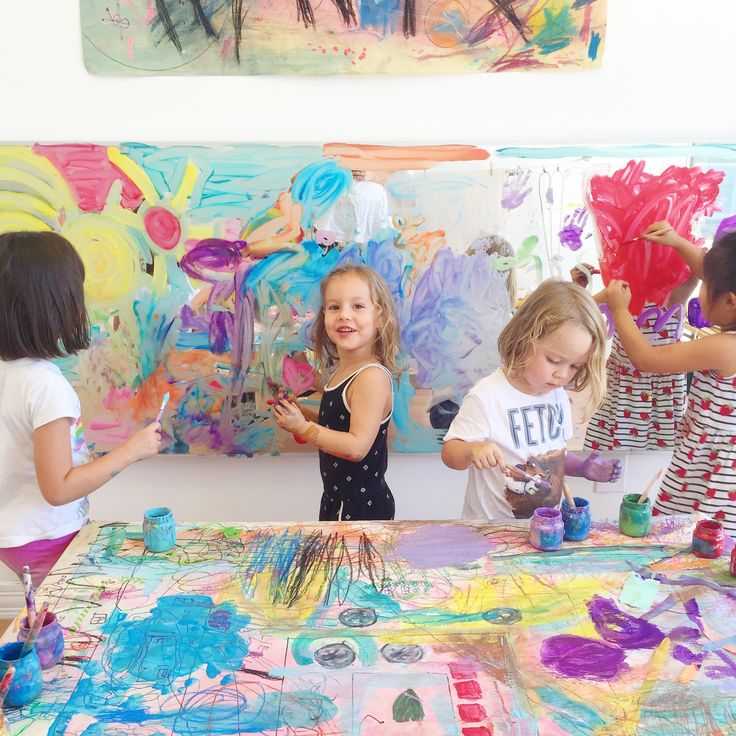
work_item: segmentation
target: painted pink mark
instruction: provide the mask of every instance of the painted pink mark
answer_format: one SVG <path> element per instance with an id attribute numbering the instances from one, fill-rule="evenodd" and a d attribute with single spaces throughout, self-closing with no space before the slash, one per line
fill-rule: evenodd
<path id="1" fill-rule="evenodd" d="M 143 201 L 143 196 L 139 188 L 109 160 L 106 146 L 90 144 L 75 144 L 43 145 L 37 144 L 33 146 L 34 153 L 47 158 L 60 172 L 72 191 L 79 207 L 84 212 L 101 212 L 105 206 L 113 182 L 117 180 L 122 181 L 120 204 L 127 209 L 137 209 Z"/>
<path id="2" fill-rule="evenodd" d="M 470 681 L 465 681 L 453 683 L 454 686 L 457 693 L 458 698 L 469 700 L 480 699 L 482 696 L 482 691 L 478 682 L 474 680 L 468 680 Z"/>
<path id="3" fill-rule="evenodd" d="M 144 216 L 144 222 L 147 233 L 153 242 L 164 250 L 172 250 L 178 243 L 181 236 L 181 225 L 175 215 L 162 207 L 155 206 L 147 210 Z"/>
<path id="4" fill-rule="evenodd" d="M 316 381 L 314 370 L 310 364 L 306 362 L 299 362 L 288 356 L 284 356 L 282 363 L 282 375 L 284 386 L 292 391 L 295 396 L 299 396 L 305 391 L 313 387 Z"/>
<path id="5" fill-rule="evenodd" d="M 227 37 L 224 41 L 222 45 L 220 54 L 222 59 L 226 58 L 232 45 L 233 45 L 233 41 L 232 37 Z"/>
<path id="6" fill-rule="evenodd" d="M 462 736 L 493 736 L 492 731 L 488 728 L 484 726 L 478 727 L 466 727 L 461 730 Z"/>
<path id="7" fill-rule="evenodd" d="M 122 424 L 119 422 L 105 422 L 93 421 L 90 425 L 90 430 L 103 430 L 116 429 L 122 427 Z"/>
<path id="8" fill-rule="evenodd" d="M 468 660 L 464 661 L 460 661 L 450 662 L 449 665 L 450 672 L 453 679 L 473 679 L 477 674 L 477 666 L 475 662 Z"/>
<path id="9" fill-rule="evenodd" d="M 466 564 L 478 560 L 490 551 L 494 545 L 485 536 L 469 527 L 457 524 L 447 524 L 442 526 L 422 527 L 401 537 L 396 546 L 396 554 L 418 569 L 425 569 L 450 565 Z"/>
<path id="10" fill-rule="evenodd" d="M 128 57 L 131 61 L 134 61 L 136 57 L 134 45 L 135 41 L 134 36 L 132 35 L 128 37 L 126 48 L 126 52 Z"/>
<path id="11" fill-rule="evenodd" d="M 668 220 L 679 234 L 697 244 L 692 231 L 693 223 L 705 216 L 710 216 L 716 211 L 719 186 L 725 176 L 724 172 L 712 170 L 704 171 L 697 167 L 670 166 L 660 174 L 655 175 L 645 172 L 645 161 L 630 161 L 625 167 L 608 176 L 592 176 L 586 198 L 601 237 L 603 256 L 600 262 L 604 284 L 615 278 L 627 281 L 632 289 L 631 314 L 638 315 L 647 301 L 662 306 L 674 288 L 689 278 L 690 270 L 673 249 L 646 240 L 620 245 L 637 237 L 654 222 Z"/>
<path id="12" fill-rule="evenodd" d="M 463 723 L 476 723 L 484 720 L 488 717 L 485 708 L 479 704 L 458 704 L 458 712 Z"/>

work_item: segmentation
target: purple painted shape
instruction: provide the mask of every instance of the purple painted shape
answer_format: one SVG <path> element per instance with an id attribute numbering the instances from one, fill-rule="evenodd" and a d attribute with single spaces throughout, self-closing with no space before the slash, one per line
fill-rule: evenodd
<path id="1" fill-rule="evenodd" d="M 736 214 L 723 219 L 719 224 L 714 237 L 714 242 L 717 242 L 721 238 L 730 233 L 736 231 Z"/>
<path id="2" fill-rule="evenodd" d="M 558 234 L 560 243 L 572 251 L 578 251 L 582 246 L 582 239 L 585 226 L 588 216 L 587 211 L 583 208 L 576 208 L 572 213 L 566 216 L 563 227 Z"/>
<path id="3" fill-rule="evenodd" d="M 700 638 L 701 632 L 696 628 L 685 626 L 679 626 L 674 628 L 668 633 L 668 637 L 674 642 L 687 641 L 692 641 Z"/>
<path id="4" fill-rule="evenodd" d="M 684 664 L 702 664 L 706 655 L 705 653 L 696 653 L 681 645 L 678 645 L 673 648 L 672 653 L 673 658 Z"/>
<path id="5" fill-rule="evenodd" d="M 231 241 L 213 238 L 200 241 L 197 245 L 184 255 L 179 264 L 181 269 L 191 276 L 198 279 L 217 284 L 222 279 L 216 274 L 227 273 L 235 273 L 241 265 L 243 258 L 240 251 L 247 245 L 244 241 Z"/>
<path id="6" fill-rule="evenodd" d="M 595 595 L 587 604 L 590 617 L 597 631 L 603 639 L 626 649 L 652 649 L 659 645 L 664 638 L 663 632 L 655 625 L 640 618 L 632 616 L 620 610 L 612 600 Z"/>
<path id="7" fill-rule="evenodd" d="M 625 652 L 620 648 L 595 639 L 572 635 L 560 635 L 551 637 L 543 642 L 540 651 L 540 660 L 544 666 L 565 677 L 601 681 L 613 679 L 629 668 L 625 661 Z"/>
<path id="8" fill-rule="evenodd" d="M 436 568 L 449 565 L 466 564 L 478 560 L 493 548 L 493 543 L 479 532 L 460 524 L 448 524 L 439 526 L 425 526 L 401 536 L 395 548 L 396 554 L 418 569 Z"/>

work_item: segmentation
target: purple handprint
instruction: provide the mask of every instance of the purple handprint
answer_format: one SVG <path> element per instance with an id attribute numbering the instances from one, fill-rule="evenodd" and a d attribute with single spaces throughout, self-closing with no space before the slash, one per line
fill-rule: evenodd
<path id="1" fill-rule="evenodd" d="M 587 222 L 588 214 L 585 208 L 581 207 L 576 209 L 565 218 L 563 227 L 558 234 L 560 243 L 572 251 L 578 251 L 582 246 L 582 239 L 583 231 Z M 590 237 L 589 233 L 586 237 Z"/>
<path id="2" fill-rule="evenodd" d="M 531 169 L 524 169 L 518 168 L 509 172 L 503 186 L 502 198 L 501 203 L 503 208 L 509 210 L 515 209 L 521 205 L 533 188 L 529 185 L 529 181 L 531 174 Z"/>

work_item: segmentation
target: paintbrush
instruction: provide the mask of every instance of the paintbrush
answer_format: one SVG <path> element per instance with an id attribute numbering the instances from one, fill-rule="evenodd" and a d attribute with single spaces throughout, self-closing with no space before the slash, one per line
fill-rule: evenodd
<path id="1" fill-rule="evenodd" d="M 13 665 L 9 665 L 5 674 L 0 681 L 0 712 L 9 690 L 15 672 L 15 668 Z"/>
<path id="2" fill-rule="evenodd" d="M 49 602 L 45 602 L 36 617 L 33 625 L 30 629 L 27 637 L 25 641 L 18 657 L 20 659 L 27 655 L 35 644 L 41 629 L 44 623 L 49 606 Z"/>
<path id="3" fill-rule="evenodd" d="M 162 419 L 164 410 L 170 398 L 170 393 L 167 391 L 164 395 L 161 403 L 159 411 L 156 418 L 156 422 L 160 423 Z"/>
<path id="4" fill-rule="evenodd" d="M 512 468 L 505 466 L 503 472 L 505 475 L 513 480 L 519 480 L 519 476 L 525 481 L 533 483 L 539 490 L 548 490 L 551 486 L 547 480 L 543 479 L 539 479 L 524 471 L 515 466 Z"/>
<path id="5" fill-rule="evenodd" d="M 24 590 L 27 613 L 27 624 L 29 628 L 33 625 L 36 614 L 34 589 L 33 587 L 31 574 L 29 566 L 23 566 L 23 578 Z"/>
<path id="6" fill-rule="evenodd" d="M 642 240 L 646 240 L 647 239 L 641 236 L 637 236 L 635 237 L 621 242 L 620 245 L 629 245 Z"/>
<path id="7" fill-rule="evenodd" d="M 651 490 L 660 476 L 662 472 L 662 468 L 659 468 L 642 493 L 638 499 L 638 503 L 641 504 L 645 502 Z"/>
<path id="8" fill-rule="evenodd" d="M 575 508 L 576 506 L 574 499 L 567 482 L 563 480 L 563 492 L 566 500 L 570 508 Z"/>

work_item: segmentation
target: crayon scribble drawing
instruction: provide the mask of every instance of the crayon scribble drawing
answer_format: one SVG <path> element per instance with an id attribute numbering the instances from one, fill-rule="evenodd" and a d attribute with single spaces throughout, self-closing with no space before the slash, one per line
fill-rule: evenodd
<path id="1" fill-rule="evenodd" d="M 526 526 L 448 522 L 413 522 L 312 525 L 180 525 L 175 549 L 161 556 L 145 553 L 138 528 L 121 524 L 89 525 L 66 554 L 40 591 L 67 629 L 63 665 L 48 673 L 42 697 L 22 711 L 9 712 L 11 729 L 26 736 L 165 734 L 173 736 L 251 734 L 439 736 L 646 734 L 728 734 L 736 713 L 736 657 L 732 628 L 736 599 L 724 559 L 705 565 L 686 551 L 693 523 L 682 516 L 657 521 L 646 541 L 621 536 L 612 525 L 593 525 L 590 541 L 542 556 L 528 545 Z M 628 608 L 618 598 L 632 568 L 661 580 L 653 605 L 647 611 Z"/>
<path id="2" fill-rule="evenodd" d="M 334 74 L 339 73 L 402 74 L 581 69 L 600 66 L 604 47 L 607 0 L 490 0 L 333 0 L 327 3 L 310 0 L 158 0 L 81 0 L 81 16 L 85 62 L 89 72 L 103 74 Z"/>
<path id="3" fill-rule="evenodd" d="M 362 261 L 381 273 L 389 285 L 400 315 L 406 372 L 397 383 L 393 450 L 430 451 L 438 449 L 443 427 L 429 425 L 428 408 L 442 400 L 459 401 L 465 391 L 498 364 L 497 337 L 511 314 L 504 272 L 493 267 L 498 255 L 472 246 L 494 223 L 487 192 L 490 182 L 489 151 L 471 146 L 405 147 L 313 146 L 159 147 L 127 143 L 121 146 L 79 145 L 0 146 L 0 232 L 18 229 L 57 230 L 76 246 L 86 266 L 85 292 L 93 329 L 91 350 L 60 365 L 81 395 L 87 435 L 98 450 L 107 450 L 158 413 L 163 395 L 170 394 L 162 428 L 173 437 L 171 452 L 253 454 L 297 449 L 293 438 L 276 429 L 268 402 L 280 391 L 288 391 L 311 404 L 322 379 L 314 373 L 307 334 L 320 304 L 319 283 L 325 275 L 341 263 Z M 385 213 L 381 218 L 368 216 L 377 197 L 384 199 Z M 351 195 L 354 191 L 370 193 L 367 205 Z"/>

